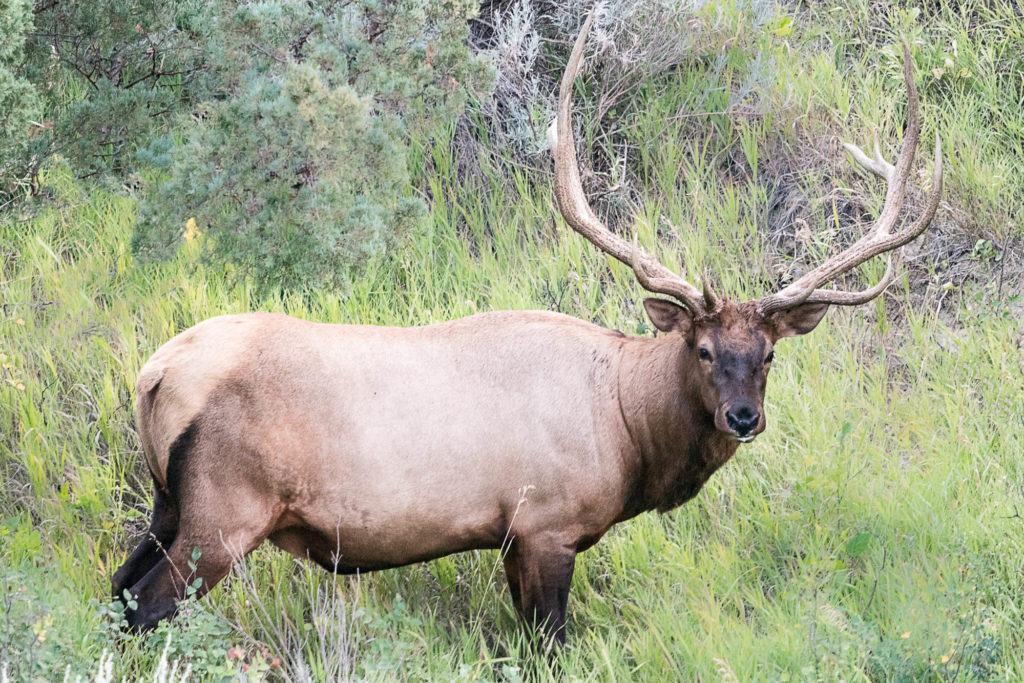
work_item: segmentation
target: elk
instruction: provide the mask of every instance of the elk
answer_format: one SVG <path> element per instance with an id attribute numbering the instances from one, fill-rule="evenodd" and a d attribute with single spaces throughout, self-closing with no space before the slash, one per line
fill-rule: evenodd
<path id="1" fill-rule="evenodd" d="M 694 497 L 711 475 L 765 428 L 763 399 L 776 341 L 812 331 L 830 307 L 862 304 L 878 296 L 892 280 L 892 260 L 879 284 L 857 293 L 821 287 L 872 257 L 897 250 L 921 234 L 936 215 L 943 175 L 937 138 L 933 185 L 918 219 L 903 229 L 896 228 L 921 130 L 908 44 L 902 44 L 909 121 L 896 165 L 851 148 L 856 162 L 887 180 L 886 199 L 877 220 L 858 241 L 777 292 L 756 301 L 734 303 L 716 294 L 705 276 L 702 291 L 603 225 L 589 205 L 581 184 L 570 120 L 570 92 L 581 65 L 592 12 L 575 43 L 560 85 L 555 156 L 555 196 L 566 223 L 600 249 L 631 267 L 642 287 L 670 298 L 647 298 L 643 306 L 660 335 L 634 338 L 569 316 L 541 311 L 489 312 L 440 324 L 408 328 L 313 323 L 282 315 L 246 314 L 213 318 L 184 331 L 161 347 L 141 369 L 136 388 L 137 430 L 156 486 L 151 530 L 113 577 L 113 594 L 138 601 L 126 616 L 132 628 L 147 629 L 174 614 L 187 586 L 194 549 L 202 551 L 193 566 L 204 594 L 228 573 L 234 561 L 266 541 L 341 574 L 402 566 L 472 549 L 500 549 L 513 604 L 523 620 L 557 643 L 564 643 L 566 605 L 576 556 L 596 543 L 613 525 L 650 510 L 667 511 Z"/>

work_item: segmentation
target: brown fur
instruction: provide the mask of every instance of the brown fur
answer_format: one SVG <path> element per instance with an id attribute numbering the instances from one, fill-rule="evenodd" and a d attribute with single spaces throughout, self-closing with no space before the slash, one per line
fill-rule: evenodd
<path id="1" fill-rule="evenodd" d="M 227 573 L 233 561 L 267 540 L 340 573 L 383 569 L 472 549 L 501 548 L 516 610 L 559 640 L 564 639 L 565 609 L 575 554 L 594 544 L 613 524 L 650 509 L 666 511 L 690 499 L 739 446 L 726 414 L 740 402 L 760 412 L 768 369 L 765 359 L 777 337 L 810 330 L 825 312 L 821 306 L 792 315 L 764 321 L 749 304 L 728 304 L 699 320 L 672 302 L 650 299 L 646 307 L 663 334 L 656 338 L 631 338 L 570 317 L 546 312 L 495 312 L 422 328 L 325 325 L 267 313 L 213 318 L 182 333 L 160 348 L 141 370 L 137 386 L 138 431 L 158 490 L 152 532 L 114 577 L 114 595 L 129 590 L 140 606 L 128 615 L 131 624 L 144 629 L 173 614 L 183 593 L 193 548 L 202 550 L 197 569 L 204 593 Z M 762 414 L 748 437 L 765 429 Z"/>

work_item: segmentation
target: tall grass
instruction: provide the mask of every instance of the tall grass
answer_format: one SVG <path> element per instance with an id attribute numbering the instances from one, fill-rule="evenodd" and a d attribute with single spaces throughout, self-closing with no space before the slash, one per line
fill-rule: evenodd
<path id="1" fill-rule="evenodd" d="M 421 149 L 416 162 L 432 201 L 431 221 L 392 261 L 371 263 L 347 300 L 322 291 L 257 298 L 245 285 L 200 266 L 195 242 L 168 264 L 139 266 L 126 249 L 136 206 L 133 200 L 98 190 L 85 194 L 59 169 L 49 171 L 53 205 L 30 219 L 0 225 L 0 555 L 0 660 L 15 680 L 93 674 L 112 657 L 115 677 L 139 678 L 174 660 L 200 679 L 339 676 L 375 680 L 603 680 L 1018 679 L 1024 677 L 1024 519 L 1024 372 L 1012 286 L 996 296 L 991 252 L 960 254 L 959 267 L 983 275 L 944 287 L 941 259 L 866 308 L 833 312 L 813 335 L 781 344 L 767 399 L 769 430 L 712 479 L 694 501 L 667 515 L 647 514 L 617 527 L 578 560 L 570 598 L 569 646 L 549 657 L 537 657 L 517 626 L 495 552 L 477 552 L 352 579 L 331 577 L 267 546 L 249 556 L 244 572 L 149 637 L 124 637 L 106 600 L 110 577 L 146 525 L 151 493 L 132 419 L 132 382 L 145 358 L 176 332 L 214 314 L 260 309 L 326 321 L 415 326 L 491 309 L 548 308 L 637 334 L 649 334 L 639 302 L 645 295 L 628 269 L 600 255 L 558 221 L 546 180 L 484 165 L 477 177 L 459 177 L 457 151 L 439 146 Z M 778 70 L 763 117 L 715 113 L 698 139 L 691 119 L 676 116 L 696 83 L 727 85 L 740 75 L 696 63 L 680 69 L 676 82 L 642 91 L 647 107 L 625 130 L 626 142 L 642 153 L 638 174 L 645 187 L 632 227 L 642 243 L 693 278 L 707 265 L 732 298 L 759 296 L 788 261 L 770 230 L 774 185 L 766 180 L 783 154 L 829 134 L 866 143 L 874 127 L 893 148 L 902 108 L 891 31 L 858 32 L 874 5 L 854 3 L 845 11 L 820 7 L 776 23 L 765 48 Z M 981 34 L 965 32 L 966 13 L 905 17 L 910 36 L 957 40 L 957 54 L 972 65 L 974 84 L 944 95 L 941 81 L 924 87 L 926 133 L 941 128 L 949 166 L 947 203 L 939 221 L 1000 245 L 1020 232 L 1020 144 L 1010 144 L 1019 111 L 1010 111 L 1011 79 L 984 80 L 985 69 L 1006 70 L 1013 56 L 979 37 L 995 30 L 1016 41 L 1024 22 L 1009 11 L 967 5 L 981 20 Z M 835 203 L 852 192 L 877 209 L 881 188 L 838 167 L 811 159 L 794 183 L 806 194 L 807 251 L 823 250 L 838 233 Z M 920 41 L 915 50 L 926 80 L 933 56 Z M 996 127 L 985 124 L 992 104 L 1000 105 Z"/>

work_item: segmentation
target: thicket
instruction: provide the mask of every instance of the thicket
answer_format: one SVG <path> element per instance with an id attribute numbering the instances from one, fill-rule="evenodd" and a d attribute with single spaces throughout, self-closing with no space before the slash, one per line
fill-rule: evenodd
<path id="1" fill-rule="evenodd" d="M 0 63 L 0 207 L 41 189 L 37 171 L 57 158 L 71 167 L 76 178 L 132 194 L 139 209 L 132 246 L 140 261 L 165 259 L 190 239 L 217 269 L 270 290 L 322 287 L 345 294 L 360 266 L 389 251 L 423 221 L 426 203 L 437 199 L 424 173 L 440 154 L 454 157 L 460 181 L 485 191 L 489 184 L 525 177 L 528 183 L 549 184 L 548 132 L 557 84 L 570 43 L 592 2 L 523 0 L 428 2 L 424 0 L 264 0 L 247 4 L 99 0 L 87 3 L 4 1 Z M 631 134 L 653 117 L 661 117 L 660 140 L 669 134 L 690 142 L 681 159 L 695 159 L 710 135 L 723 137 L 731 150 L 714 165 L 717 186 L 751 178 L 770 212 L 739 217 L 764 226 L 784 262 L 767 264 L 773 281 L 803 267 L 800 226 L 818 210 L 799 178 L 813 165 L 829 175 L 850 174 L 836 144 L 825 148 L 826 129 L 808 128 L 783 62 L 794 21 L 769 0 L 726 1 L 608 0 L 599 4 L 584 74 L 574 99 L 584 186 L 611 226 L 630 225 L 650 186 L 659 151 Z M 864 79 L 893 78 L 898 33 L 906 33 L 914 44 L 922 95 L 940 116 L 947 156 L 966 165 L 946 183 L 951 205 L 970 207 L 955 215 L 955 234 L 942 249 L 999 263 L 1020 235 L 1017 213 L 1024 176 L 986 161 L 1008 145 L 1018 161 L 1020 38 L 1001 10 L 965 4 L 962 20 L 987 34 L 985 52 L 964 50 L 968 35 L 936 40 L 918 8 L 893 7 L 871 15 L 873 24 L 852 55 Z M 889 128 L 901 120 L 896 111 L 873 113 L 874 103 L 845 101 L 820 117 L 841 126 L 854 109 Z M 855 198 L 836 206 L 844 240 L 856 235 L 865 207 Z M 687 92 L 672 111 L 652 111 L 647 103 L 668 90 Z M 688 179 L 656 179 L 657 193 L 690 192 Z M 770 149 L 758 150 L 750 144 L 757 129 L 774 130 Z M 947 280 L 957 284 L 972 274 L 958 259 Z M 956 119 L 940 113 L 956 101 Z"/>
<path id="2" fill-rule="evenodd" d="M 167 259 L 186 241 L 197 241 L 206 260 L 235 277 L 250 279 L 264 290 L 321 287 L 346 294 L 359 267 L 385 252 L 422 223 L 430 193 L 420 172 L 436 147 L 454 150 L 461 180 L 487 186 L 482 167 L 508 177 L 518 169 L 547 170 L 547 129 L 553 117 L 555 92 L 570 42 L 592 3 L 531 0 L 492 2 L 404 0 L 264 0 L 246 4 L 99 0 L 91 3 L 39 2 L 33 7 L 14 1 L 8 33 L 28 39 L 23 52 L 11 47 L 9 60 L 22 88 L 40 94 L 38 105 L 28 96 L 18 98 L 16 152 L 3 156 L 16 161 L 6 186 L 39 190 L 34 180 L 41 164 L 56 158 L 69 165 L 80 182 L 99 183 L 137 198 L 138 214 L 132 246 L 140 261 Z M 733 26 L 732 15 L 703 2 L 684 5 L 663 0 L 612 0 L 600 4 L 587 65 L 587 82 L 577 98 L 585 181 L 612 218 L 629 216 L 635 204 L 636 155 L 624 130 L 645 108 L 634 92 L 641 83 L 667 79 L 682 62 L 705 62 L 720 74 L 726 67 L 721 48 L 726 35 L 737 36 L 731 51 L 752 65 L 737 89 L 706 90 L 693 106 L 725 111 L 734 101 L 746 101 L 772 73 L 757 61 L 754 37 L 775 15 L 774 4 L 761 0 L 743 2 L 744 27 Z"/>
<path id="3" fill-rule="evenodd" d="M 444 135 L 472 95 L 487 96 L 492 80 L 489 59 L 472 51 L 466 40 L 476 4 L 462 0 L 326 1 L 270 0 L 243 4 L 106 0 L 94 3 L 39 3 L 24 70 L 34 77 L 54 114 L 48 152 L 63 156 L 78 176 L 120 186 L 137 194 L 140 209 L 132 247 L 144 259 L 167 257 L 184 241 L 203 236 L 203 255 L 262 286 L 292 288 L 318 285 L 346 292 L 352 269 L 377 254 L 423 219 L 424 203 L 409 180 L 408 159 L 410 139 L 424 141 Z"/>
<path id="4" fill-rule="evenodd" d="M 24 77 L 24 46 L 27 32 L 31 24 L 31 10 L 26 0 L 0 0 L 0 209 L 10 203 L 33 175 L 36 164 L 33 153 L 36 146 L 34 141 L 43 125 L 39 120 L 41 111 L 39 97 L 32 83 Z"/>

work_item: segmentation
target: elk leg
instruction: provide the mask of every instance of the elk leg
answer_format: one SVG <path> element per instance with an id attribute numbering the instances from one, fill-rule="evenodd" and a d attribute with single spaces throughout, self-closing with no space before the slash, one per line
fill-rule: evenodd
<path id="1" fill-rule="evenodd" d="M 143 578 L 130 587 L 129 591 L 137 603 L 137 609 L 127 611 L 127 620 L 131 630 L 146 631 L 155 627 L 159 621 L 173 616 L 178 611 L 178 603 L 187 596 L 189 586 L 195 587 L 195 597 L 199 599 L 228 574 L 233 564 L 253 550 L 265 540 L 273 524 L 273 513 L 253 500 L 242 515 L 238 508 L 217 514 L 202 514 L 203 506 L 194 511 L 186 508 L 182 516 L 181 528 L 167 552 Z M 199 557 L 192 559 L 197 548 Z M 202 579 L 197 587 L 196 579 Z"/>
<path id="2" fill-rule="evenodd" d="M 517 613 L 524 614 L 523 609 L 518 561 L 515 554 L 509 549 L 503 557 L 503 562 L 507 580 L 514 607 Z"/>
<path id="3" fill-rule="evenodd" d="M 574 548 L 550 539 L 517 539 L 513 547 L 519 591 L 518 610 L 530 626 L 542 632 L 544 636 L 560 644 L 565 643 L 565 623 L 566 609 L 576 553 Z M 512 597 L 515 601 L 515 589 Z"/>
<path id="4" fill-rule="evenodd" d="M 178 530 L 178 513 L 177 508 L 167 495 L 157 486 L 154 496 L 154 507 L 150 528 L 145 536 L 125 562 L 112 577 L 112 597 L 123 600 L 123 590 L 134 585 L 140 580 L 162 559 L 173 542 Z"/>

